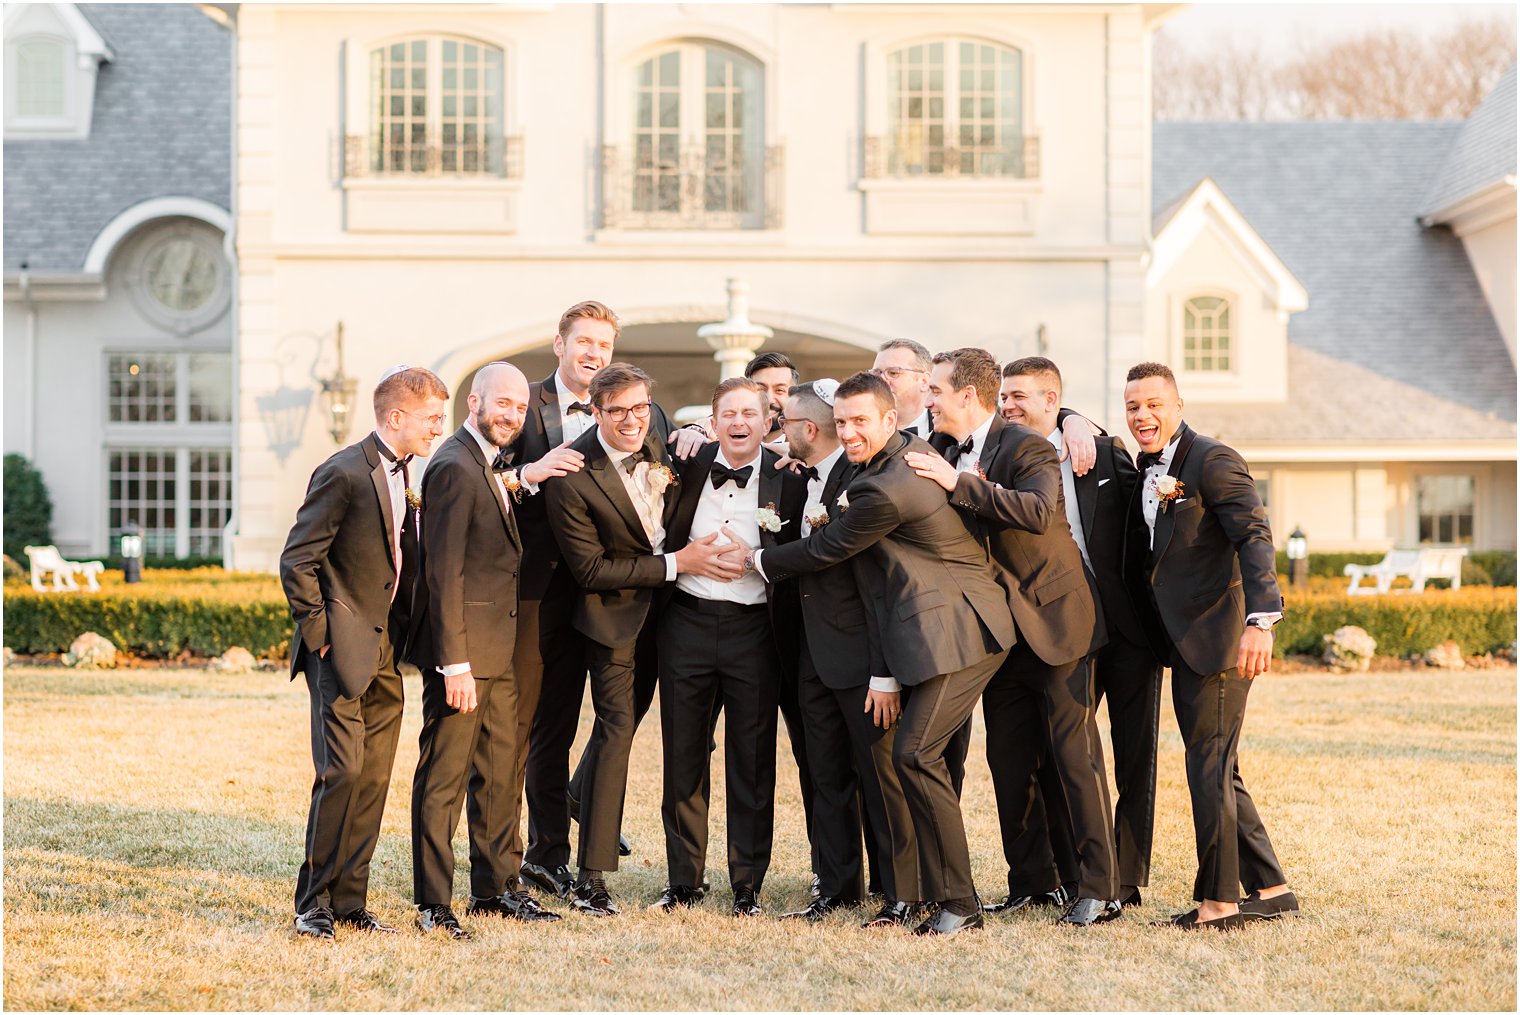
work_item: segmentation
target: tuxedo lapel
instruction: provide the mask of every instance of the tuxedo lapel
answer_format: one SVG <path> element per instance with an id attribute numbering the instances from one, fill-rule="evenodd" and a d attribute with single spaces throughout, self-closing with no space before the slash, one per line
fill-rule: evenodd
<path id="1" fill-rule="evenodd" d="M 503 485 L 492 468 L 492 463 L 487 461 L 479 444 L 466 428 L 462 427 L 453 437 L 463 446 L 481 468 L 484 479 L 493 494 L 510 541 L 521 551 L 521 543 L 516 524 L 514 515 L 505 499 L 506 495 Z"/>
<path id="2" fill-rule="evenodd" d="M 592 479 L 602 490 L 639 542 L 649 548 L 648 536 L 619 474 L 618 467 L 614 466 L 598 441 L 588 456 L 587 469 Z"/>
<path id="3" fill-rule="evenodd" d="M 650 431 L 646 437 L 645 446 L 652 467 L 657 464 L 671 471 L 672 476 L 676 475 L 671 459 L 666 450 L 663 440 L 657 432 L 651 420 Z M 683 491 L 667 487 L 662 499 L 661 526 L 668 531 L 675 516 Z"/>
<path id="4" fill-rule="evenodd" d="M 994 413 L 983 447 L 978 452 L 978 463 L 984 476 L 990 470 L 994 459 L 999 448 L 1006 424 L 999 414 Z"/>
<path id="5" fill-rule="evenodd" d="M 366 443 L 365 454 L 371 465 L 371 477 L 383 518 L 386 556 L 394 570 L 396 566 L 393 543 L 396 528 L 388 480 L 389 470 L 392 462 L 379 452 L 378 437 L 374 437 Z"/>
<path id="6" fill-rule="evenodd" d="M 1105 453 L 1112 454 L 1112 446 L 1106 449 L 1100 444 L 1098 449 L 1099 464 L 1080 477 L 1073 472 L 1073 483 L 1078 506 L 1078 512 L 1084 532 L 1090 541 L 1096 512 L 1097 500 L 1100 495 L 1100 475 L 1104 470 L 1102 464 L 1102 457 Z M 1063 470 L 1069 467 L 1069 463 L 1062 466 Z"/>
<path id="7" fill-rule="evenodd" d="M 1163 557 L 1173 532 L 1175 508 L 1170 504 L 1164 502 L 1158 505 L 1152 551 L 1152 564 L 1158 563 Z M 1169 465 L 1167 475 L 1174 477 L 1180 476 L 1183 465 L 1196 436 L 1195 432 L 1184 423 L 1178 445 Z M 1184 496 L 1196 495 L 1196 491 L 1188 491 L 1183 489 Z M 1142 483 L 1147 481 L 1142 477 Z"/>
<path id="8" fill-rule="evenodd" d="M 780 471 L 774 467 L 775 460 L 763 449 L 755 464 L 758 474 L 758 506 L 763 508 L 770 504 L 774 504 L 778 513 L 782 510 L 783 488 L 783 478 Z M 760 528 L 760 540 L 762 547 L 776 546 L 776 534 Z M 792 519 L 782 519 L 784 524 Z"/>
<path id="9" fill-rule="evenodd" d="M 550 449 L 557 447 L 563 442 L 563 422 L 560 410 L 556 381 L 557 371 L 541 384 L 540 397 L 540 410 L 545 434 Z"/>
<path id="10" fill-rule="evenodd" d="M 835 463 L 829 475 L 825 478 L 825 482 L 820 494 L 822 504 L 832 519 L 837 509 L 836 503 L 839 490 L 846 485 L 853 465 L 845 455 L 841 454 Z"/>

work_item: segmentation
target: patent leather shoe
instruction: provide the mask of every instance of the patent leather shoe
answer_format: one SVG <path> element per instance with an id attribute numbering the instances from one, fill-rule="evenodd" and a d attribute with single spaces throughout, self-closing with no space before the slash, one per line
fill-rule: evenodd
<path id="1" fill-rule="evenodd" d="M 374 933 L 391 934 L 399 933 L 397 928 L 383 923 L 367 908 L 362 907 L 352 912 L 337 916 L 334 923 L 354 930 Z"/>
<path id="2" fill-rule="evenodd" d="M 992 914 L 1003 914 L 1038 908 L 1065 908 L 1072 901 L 1062 886 L 1051 891 L 1033 895 L 1009 896 L 999 903 L 988 904 L 983 907 L 984 912 Z"/>
<path id="3" fill-rule="evenodd" d="M 316 907 L 294 917 L 293 924 L 297 936 L 327 941 L 335 940 L 333 916 L 330 910 L 323 907 Z"/>
<path id="4" fill-rule="evenodd" d="M 906 927 L 920 909 L 915 903 L 887 900 L 882 909 L 872 917 L 861 924 L 861 928 L 870 929 L 888 927 Z"/>
<path id="5" fill-rule="evenodd" d="M 618 915 L 620 911 L 612 900 L 603 878 L 597 877 L 577 882 L 573 888 L 572 906 L 574 910 L 591 916 L 604 917 Z"/>
<path id="6" fill-rule="evenodd" d="M 942 907 L 937 907 L 932 915 L 922 922 L 914 931 L 915 935 L 926 936 L 949 935 L 971 930 L 982 929 L 986 923 L 979 905 L 975 913 L 968 915 L 954 914 Z"/>
<path id="7" fill-rule="evenodd" d="M 444 931 L 452 940 L 469 940 L 473 935 L 462 927 L 449 906 L 445 905 L 420 906 L 416 921 L 417 926 L 426 933 L 438 930 Z"/>
<path id="8" fill-rule="evenodd" d="M 525 890 L 519 887 L 509 887 L 502 895 L 484 899 L 471 897 L 467 907 L 467 915 L 493 915 L 524 922 L 553 922 L 561 919 L 559 914 L 545 909 Z"/>
<path id="9" fill-rule="evenodd" d="M 817 922 L 824 919 L 834 911 L 859 905 L 861 900 L 857 899 L 849 899 L 841 897 L 821 895 L 812 899 L 808 906 L 801 910 L 789 912 L 782 914 L 781 919 L 803 919 L 809 922 Z"/>
<path id="10" fill-rule="evenodd" d="M 1086 898 L 1078 898 L 1056 922 L 1063 924 L 1077 926 L 1090 926 L 1111 921 L 1118 918 L 1122 913 L 1122 906 L 1116 901 Z"/>
<path id="11" fill-rule="evenodd" d="M 672 912 L 678 908 L 684 907 L 688 908 L 696 906 L 705 895 L 704 889 L 688 886 L 670 884 L 665 887 L 657 901 L 647 908 L 654 911 Z"/>
<path id="12" fill-rule="evenodd" d="M 755 889 L 748 887 L 742 887 L 735 890 L 732 914 L 736 917 L 758 917 L 764 912 L 758 902 L 758 894 Z"/>
<path id="13" fill-rule="evenodd" d="M 571 899 L 574 882 L 574 876 L 566 865 L 560 865 L 551 869 L 538 864 L 525 862 L 521 865 L 520 877 L 523 882 L 545 893 L 567 901 Z"/>

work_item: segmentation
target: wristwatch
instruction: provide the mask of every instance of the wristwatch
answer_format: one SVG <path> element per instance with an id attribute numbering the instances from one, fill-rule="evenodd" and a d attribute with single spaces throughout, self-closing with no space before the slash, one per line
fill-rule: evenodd
<path id="1" fill-rule="evenodd" d="M 1252 617 L 1246 621 L 1246 626 L 1250 627 L 1254 627 L 1265 631 L 1271 633 L 1273 629 L 1273 621 L 1263 617 Z"/>

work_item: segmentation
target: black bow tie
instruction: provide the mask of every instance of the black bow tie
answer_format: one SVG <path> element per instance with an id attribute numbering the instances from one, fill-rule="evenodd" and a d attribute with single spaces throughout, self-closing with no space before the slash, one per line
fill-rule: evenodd
<path id="1" fill-rule="evenodd" d="M 1160 463 L 1164 454 L 1164 452 L 1142 452 L 1138 457 L 1137 462 L 1139 470 L 1144 471 L 1153 466 Z"/>
<path id="2" fill-rule="evenodd" d="M 731 469 L 715 462 L 710 471 L 711 485 L 715 489 L 731 479 L 739 489 L 745 488 L 755 466 L 751 465 L 736 469 Z"/>
<path id="3" fill-rule="evenodd" d="M 962 455 L 970 454 L 975 444 L 975 434 L 971 434 L 963 441 L 946 449 L 944 456 L 949 463 L 953 465 L 957 464 Z"/>
<path id="4" fill-rule="evenodd" d="M 624 469 L 631 476 L 635 470 L 637 465 L 641 462 L 646 462 L 650 460 L 647 448 L 642 448 L 639 450 L 631 453 L 620 463 L 620 467 Z"/>
<path id="5" fill-rule="evenodd" d="M 498 450 L 491 466 L 493 472 L 504 472 L 509 470 L 513 467 L 514 454 L 505 448 Z"/>
<path id="6" fill-rule="evenodd" d="M 804 466 L 799 470 L 801 475 L 806 479 L 810 481 L 818 480 L 820 477 L 818 470 L 815 466 Z"/>
<path id="7" fill-rule="evenodd" d="M 572 414 L 581 413 L 590 416 L 592 413 L 592 407 L 587 403 L 578 401 L 572 403 L 566 408 L 565 412 L 567 416 Z"/>
<path id="8" fill-rule="evenodd" d="M 377 443 L 380 453 L 384 459 L 392 463 L 388 471 L 391 476 L 400 473 L 403 477 L 404 486 L 410 486 L 408 465 L 414 456 L 409 454 L 398 459 L 384 443 L 377 439 Z"/>

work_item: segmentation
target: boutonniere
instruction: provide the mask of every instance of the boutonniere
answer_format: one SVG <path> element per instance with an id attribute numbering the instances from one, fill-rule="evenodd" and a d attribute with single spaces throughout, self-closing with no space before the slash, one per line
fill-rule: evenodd
<path id="1" fill-rule="evenodd" d="M 420 494 L 417 489 L 409 487 L 405 490 L 405 498 L 409 508 L 415 511 L 420 511 L 422 504 Z"/>
<path id="2" fill-rule="evenodd" d="M 819 529 L 829 523 L 829 516 L 825 507 L 820 503 L 812 503 L 805 508 L 804 516 L 812 529 Z"/>
<path id="3" fill-rule="evenodd" d="M 979 478 L 985 480 L 987 477 L 984 469 L 980 460 L 978 460 L 974 466 L 974 474 Z"/>
<path id="4" fill-rule="evenodd" d="M 783 523 L 779 516 L 776 505 L 773 501 L 756 510 L 756 520 L 760 529 L 772 533 L 778 533 L 781 529 Z"/>
<path id="5" fill-rule="evenodd" d="M 677 479 L 670 467 L 663 464 L 654 463 L 649 465 L 647 476 L 647 483 L 652 494 L 656 496 L 662 495 L 669 486 L 677 484 Z"/>
<path id="6" fill-rule="evenodd" d="M 515 502 L 521 503 L 522 481 L 516 469 L 509 469 L 497 474 L 500 476 L 505 489 L 512 497 Z"/>
<path id="7" fill-rule="evenodd" d="M 1185 485 L 1174 476 L 1165 474 L 1154 478 L 1153 487 L 1158 497 L 1158 501 L 1162 511 L 1165 512 L 1169 503 L 1183 496 Z"/>
<path id="8" fill-rule="evenodd" d="M 836 503 L 843 512 L 848 510 L 849 503 L 847 491 L 845 491 L 840 493 L 836 501 Z"/>

